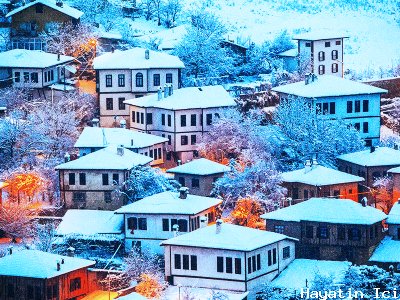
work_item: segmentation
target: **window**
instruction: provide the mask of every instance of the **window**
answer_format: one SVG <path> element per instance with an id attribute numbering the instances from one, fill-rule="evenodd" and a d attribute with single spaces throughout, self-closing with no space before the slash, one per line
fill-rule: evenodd
<path id="1" fill-rule="evenodd" d="M 108 173 L 104 173 L 103 175 L 102 173 L 102 184 L 105 185 L 109 185 L 109 175 Z"/>
<path id="2" fill-rule="evenodd" d="M 135 113 L 133 110 L 132 115 L 132 122 L 136 122 Z"/>
<path id="3" fill-rule="evenodd" d="M 168 145 L 171 145 L 172 143 L 172 139 L 171 135 L 168 135 Z"/>
<path id="4" fill-rule="evenodd" d="M 324 65 L 320 65 L 318 68 L 318 72 L 320 76 L 321 75 L 325 74 L 325 66 Z"/>
<path id="5" fill-rule="evenodd" d="M 118 74 L 118 87 L 125 87 L 125 74 Z"/>
<path id="6" fill-rule="evenodd" d="M 136 87 L 143 87 L 143 74 L 141 73 L 137 73 L 135 77 L 136 81 Z"/>
<path id="7" fill-rule="evenodd" d="M 369 100 L 363 100 L 363 112 L 368 112 L 369 110 Z"/>
<path id="8" fill-rule="evenodd" d="M 73 199 L 71 199 L 75 202 L 85 202 L 86 200 L 86 193 L 82 192 L 73 192 Z"/>
<path id="9" fill-rule="evenodd" d="M 69 179 L 68 181 L 69 183 L 67 184 L 71 185 L 75 185 L 75 173 L 69 173 L 68 175 Z"/>
<path id="10" fill-rule="evenodd" d="M 54 81 L 54 70 L 50 70 L 50 81 Z"/>
<path id="11" fill-rule="evenodd" d="M 351 101 L 347 101 L 347 113 L 352 113 L 353 111 L 353 102 Z"/>
<path id="12" fill-rule="evenodd" d="M 287 246 L 283 248 L 283 259 L 286 259 L 290 257 L 290 246 Z"/>
<path id="13" fill-rule="evenodd" d="M 155 161 L 157 158 L 157 152 L 155 148 L 153 152 L 153 150 L 150 150 L 150 157 L 153 157 Z"/>
<path id="14" fill-rule="evenodd" d="M 337 60 L 338 58 L 338 51 L 336 50 L 332 50 L 331 54 L 332 58 L 332 60 Z"/>
<path id="15" fill-rule="evenodd" d="M 253 269 L 252 270 L 253 272 L 256 271 L 256 256 L 252 256 L 251 259 L 252 257 L 252 263 Z"/>
<path id="16" fill-rule="evenodd" d="M 115 173 L 112 175 L 113 181 L 113 183 L 114 185 L 118 185 L 119 183 L 119 174 Z"/>
<path id="17" fill-rule="evenodd" d="M 141 113 L 141 122 L 139 123 L 144 124 L 144 113 Z"/>
<path id="18" fill-rule="evenodd" d="M 181 269 L 181 255 L 177 254 L 174 254 L 174 265 L 175 269 Z"/>
<path id="19" fill-rule="evenodd" d="M 360 100 L 356 100 L 355 103 L 355 109 L 353 110 L 357 113 L 360 112 L 361 105 L 361 101 Z"/>
<path id="20" fill-rule="evenodd" d="M 235 258 L 235 274 L 241 274 L 241 258 Z"/>
<path id="21" fill-rule="evenodd" d="M 271 266 L 272 264 L 272 250 L 268 250 L 268 266 Z"/>
<path id="22" fill-rule="evenodd" d="M 34 83 L 38 83 L 38 74 L 37 72 L 33 72 L 30 74 L 31 78 L 31 82 Z"/>
<path id="23" fill-rule="evenodd" d="M 314 231 L 313 226 L 306 226 L 306 238 L 313 238 L 314 236 Z"/>
<path id="24" fill-rule="evenodd" d="M 28 83 L 29 81 L 29 72 L 23 72 L 24 82 L 24 83 Z"/>
<path id="25" fill-rule="evenodd" d="M 306 42 L 305 45 L 305 47 L 311 47 L 311 43 L 310 42 Z"/>
<path id="26" fill-rule="evenodd" d="M 181 122 L 181 127 L 185 127 L 186 125 L 186 115 L 182 115 L 180 116 Z"/>
<path id="27" fill-rule="evenodd" d="M 278 249 L 274 248 L 272 254 L 273 252 L 273 264 L 276 264 L 277 262 L 277 250 Z"/>
<path id="28" fill-rule="evenodd" d="M 127 220 L 127 225 L 128 229 L 132 230 L 136 230 L 138 227 L 138 221 L 136 217 L 128 217 Z"/>
<path id="29" fill-rule="evenodd" d="M 141 241 L 134 240 L 133 242 L 132 240 L 132 249 L 133 249 L 138 252 L 141 253 Z"/>
<path id="30" fill-rule="evenodd" d="M 363 122 L 363 133 L 368 133 L 369 131 L 369 129 L 368 122 Z"/>
<path id="31" fill-rule="evenodd" d="M 223 257 L 218 256 L 217 259 L 217 272 L 221 273 L 225 270 L 224 269 Z"/>
<path id="32" fill-rule="evenodd" d="M 335 102 L 330 102 L 329 105 L 329 113 L 331 114 L 335 114 Z"/>
<path id="33" fill-rule="evenodd" d="M 160 74 L 153 74 L 153 86 L 160 86 Z"/>
<path id="34" fill-rule="evenodd" d="M 196 135 L 191 135 L 191 145 L 195 145 L 196 143 Z"/>
<path id="35" fill-rule="evenodd" d="M 138 229 L 141 230 L 147 230 L 147 218 L 138 218 Z"/>
<path id="36" fill-rule="evenodd" d="M 197 125 L 196 122 L 196 114 L 191 114 L 191 126 L 196 126 Z"/>
<path id="37" fill-rule="evenodd" d="M 106 75 L 106 87 L 112 87 L 112 75 L 108 74 L 110 75 Z"/>
<path id="38" fill-rule="evenodd" d="M 339 40 L 337 41 L 335 41 L 336 46 L 337 45 L 341 45 L 341 41 Z"/>
<path id="39" fill-rule="evenodd" d="M 322 239 L 326 239 L 329 238 L 329 234 L 328 227 L 324 225 L 322 225 L 318 227 L 318 237 Z"/>
<path id="40" fill-rule="evenodd" d="M 181 145 L 188 145 L 188 136 L 184 135 L 182 135 L 181 138 Z"/>
<path id="41" fill-rule="evenodd" d="M 124 104 L 125 99 L 124 97 L 120 97 L 119 99 L 118 97 L 118 102 L 119 110 L 125 110 L 126 108 L 125 102 Z"/>
<path id="42" fill-rule="evenodd" d="M 338 227 L 338 239 L 341 240 L 345 240 L 345 228 L 343 227 Z"/>
<path id="43" fill-rule="evenodd" d="M 191 255 L 190 258 L 190 266 L 191 264 L 190 269 L 193 270 L 197 270 L 197 256 L 195 255 Z"/>
<path id="44" fill-rule="evenodd" d="M 150 125 L 154 123 L 153 122 L 152 113 L 147 113 L 146 116 L 146 123 Z"/>
<path id="45" fill-rule="evenodd" d="M 355 123 L 354 126 L 354 128 L 358 131 L 360 131 L 360 123 Z"/>
<path id="46" fill-rule="evenodd" d="M 162 221 L 162 225 L 163 231 L 169 231 L 170 226 L 169 223 L 169 219 L 164 219 L 163 217 Z"/>
<path id="47" fill-rule="evenodd" d="M 309 191 L 308 190 L 304 190 L 304 199 L 308 199 L 309 197 Z"/>
<path id="48" fill-rule="evenodd" d="M 35 5 L 35 9 L 36 13 L 43 13 L 43 4 L 39 3 Z"/>
<path id="49" fill-rule="evenodd" d="M 110 203 L 112 200 L 112 195 L 111 191 L 105 191 L 104 194 L 104 200 L 106 203 Z"/>
<path id="50" fill-rule="evenodd" d="M 257 264 L 256 263 L 257 267 L 257 270 L 260 270 L 261 268 L 261 259 L 260 254 L 257 254 L 256 258 Z"/>
<path id="51" fill-rule="evenodd" d="M 166 83 L 172 83 L 173 81 L 172 73 L 167 73 L 166 76 Z"/>
<path id="52" fill-rule="evenodd" d="M 106 98 L 106 110 L 113 110 L 113 98 Z"/>
<path id="53" fill-rule="evenodd" d="M 78 277 L 78 278 L 71 279 L 70 282 L 70 292 L 71 292 L 81 289 L 81 278 Z"/>
<path id="54" fill-rule="evenodd" d="M 136 115 L 137 123 L 140 123 L 140 112 L 136 112 Z"/>
<path id="55" fill-rule="evenodd" d="M 14 82 L 20 82 L 21 78 L 20 79 L 21 73 L 19 72 L 15 72 L 14 75 Z"/>
<path id="56" fill-rule="evenodd" d="M 172 118 L 171 115 L 168 115 L 167 122 L 168 120 L 168 126 L 171 127 L 172 125 L 171 126 L 172 122 Z"/>
<path id="57" fill-rule="evenodd" d="M 164 127 L 165 125 L 165 114 L 162 114 L 161 117 L 161 122 Z"/>
<path id="58" fill-rule="evenodd" d="M 206 123 L 207 125 L 211 125 L 212 123 L 212 114 L 206 114 Z"/>
<path id="59" fill-rule="evenodd" d="M 187 220 L 183 219 L 179 219 L 178 221 L 177 219 L 177 223 L 179 227 L 179 231 L 182 232 L 188 232 L 188 224 Z"/>
<path id="60" fill-rule="evenodd" d="M 86 185 L 86 173 L 79 173 L 79 184 L 82 185 Z"/>
<path id="61" fill-rule="evenodd" d="M 247 268 L 248 274 L 252 273 L 252 262 L 251 257 L 248 257 L 247 262 Z"/>
<path id="62" fill-rule="evenodd" d="M 328 114 L 329 112 L 329 103 L 325 102 L 324 104 L 323 102 L 323 112 L 322 110 L 323 114 Z"/>
<path id="63" fill-rule="evenodd" d="M 319 53 L 318 51 L 318 60 L 320 61 L 324 61 L 325 59 L 325 52 L 324 51 L 320 51 Z"/>
<path id="64" fill-rule="evenodd" d="M 348 236 L 349 240 L 355 241 L 359 241 L 361 238 L 361 230 L 358 228 L 350 228 L 348 231 Z"/>
<path id="65" fill-rule="evenodd" d="M 226 273 L 233 273 L 233 261 L 231 257 L 226 257 Z"/>
<path id="66" fill-rule="evenodd" d="M 316 103 L 316 110 L 318 113 L 322 113 L 323 112 L 322 109 L 322 103 Z"/>
<path id="67" fill-rule="evenodd" d="M 338 64 L 337 63 L 333 63 L 332 66 L 332 73 L 337 73 L 338 71 Z"/>
<path id="68" fill-rule="evenodd" d="M 195 178 L 192 178 L 192 188 L 199 188 L 199 179 Z"/>
<path id="69" fill-rule="evenodd" d="M 284 234 L 284 226 L 282 225 L 275 225 L 274 231 L 277 233 Z"/>
<path id="70" fill-rule="evenodd" d="M 330 47 L 331 45 L 331 43 L 329 42 L 325 42 L 325 47 Z"/>
<path id="71" fill-rule="evenodd" d="M 185 270 L 189 270 L 189 255 L 183 255 L 183 262 L 182 266 L 183 264 L 183 269 Z"/>

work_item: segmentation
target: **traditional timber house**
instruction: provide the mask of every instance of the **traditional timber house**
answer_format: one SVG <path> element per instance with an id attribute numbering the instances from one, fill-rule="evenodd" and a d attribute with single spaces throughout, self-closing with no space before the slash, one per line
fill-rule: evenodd
<path id="1" fill-rule="evenodd" d="M 386 219 L 386 214 L 372 207 L 366 205 L 365 201 L 361 204 L 351 200 L 342 199 L 312 198 L 312 199 L 284 208 L 264 214 L 261 217 L 266 220 L 266 230 L 288 235 L 299 240 L 296 250 L 296 258 L 303 258 L 329 260 L 348 260 L 354 263 L 363 264 L 367 262 L 372 252 L 384 237 L 382 221 Z"/>

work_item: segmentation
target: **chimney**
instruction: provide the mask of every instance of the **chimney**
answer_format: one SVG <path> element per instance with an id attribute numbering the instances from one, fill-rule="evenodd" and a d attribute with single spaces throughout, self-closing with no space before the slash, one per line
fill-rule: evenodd
<path id="1" fill-rule="evenodd" d="M 167 84 L 165 84 L 164 87 L 164 98 L 167 98 L 169 95 L 169 88 Z"/>
<path id="2" fill-rule="evenodd" d="M 173 95 L 173 84 L 170 84 L 169 89 L 169 96 Z"/>
<path id="3" fill-rule="evenodd" d="M 172 227 L 174 236 L 175 237 L 179 235 L 179 226 L 178 224 L 174 224 Z"/>
<path id="4" fill-rule="evenodd" d="M 205 216 L 201 216 L 200 219 L 200 228 L 206 227 L 208 222 L 208 218 Z"/>
<path id="5" fill-rule="evenodd" d="M 67 151 L 64 156 L 64 161 L 65 163 L 70 161 L 70 157 L 71 158 L 69 153 Z"/>
<path id="6" fill-rule="evenodd" d="M 216 234 L 219 234 L 221 231 L 221 229 L 223 221 L 220 219 L 219 218 L 216 222 Z"/>
<path id="7" fill-rule="evenodd" d="M 57 6 L 59 7 L 63 7 L 63 1 L 61 0 L 57 0 L 56 3 Z"/>
<path id="8" fill-rule="evenodd" d="M 148 60 L 149 60 L 150 56 L 149 58 L 150 54 L 150 52 L 147 48 L 145 51 L 145 59 Z"/>
<path id="9" fill-rule="evenodd" d="M 180 199 L 186 199 L 187 197 L 188 192 L 189 192 L 187 187 L 181 187 L 179 190 L 180 195 L 179 196 Z"/>
<path id="10" fill-rule="evenodd" d="M 57 271 L 60 271 L 61 267 L 60 261 L 57 261 Z"/>
<path id="11" fill-rule="evenodd" d="M 57 56 L 57 61 L 60 61 L 60 53 L 58 53 Z"/>
<path id="12" fill-rule="evenodd" d="M 67 250 L 67 256 L 72 257 L 76 256 L 75 255 L 75 248 L 73 247 L 69 247 Z"/>
<path id="13" fill-rule="evenodd" d="M 93 118 L 92 121 L 92 127 L 99 127 L 99 119 L 97 118 Z"/>
<path id="14" fill-rule="evenodd" d="M 310 81 L 310 78 L 311 74 L 305 74 L 305 85 L 308 85 Z"/>
<path id="15" fill-rule="evenodd" d="M 61 260 L 61 264 L 64 264 L 65 262 L 63 257 Z"/>
<path id="16" fill-rule="evenodd" d="M 313 158 L 312 165 L 312 169 L 314 169 L 319 165 L 317 159 L 315 158 Z"/>
<path id="17" fill-rule="evenodd" d="M 367 207 L 367 205 L 368 201 L 366 197 L 364 197 L 361 199 L 361 203 L 363 207 Z"/>
<path id="18" fill-rule="evenodd" d="M 126 129 L 126 120 L 125 119 L 121 119 L 120 122 L 120 128 L 122 128 Z"/>
<path id="19" fill-rule="evenodd" d="M 311 161 L 310 160 L 306 160 L 305 166 L 305 170 L 304 173 L 309 173 L 307 172 L 311 171 L 312 167 Z"/>
<path id="20" fill-rule="evenodd" d="M 162 94 L 162 90 L 161 86 L 158 90 L 158 101 L 162 100 L 162 96 L 163 98 Z"/>
<path id="21" fill-rule="evenodd" d="M 131 147 L 135 146 L 134 145 L 134 141 L 135 140 L 131 139 Z"/>
<path id="22" fill-rule="evenodd" d="M 178 167 L 179 166 L 182 164 L 181 160 L 178 160 L 177 163 Z"/>
<path id="23" fill-rule="evenodd" d="M 119 145 L 121 146 L 117 146 L 117 155 L 122 156 L 124 155 L 124 150 L 123 145 Z"/>
<path id="24" fill-rule="evenodd" d="M 376 152 L 374 151 L 376 150 L 375 146 L 371 146 L 370 149 L 370 153 Z"/>

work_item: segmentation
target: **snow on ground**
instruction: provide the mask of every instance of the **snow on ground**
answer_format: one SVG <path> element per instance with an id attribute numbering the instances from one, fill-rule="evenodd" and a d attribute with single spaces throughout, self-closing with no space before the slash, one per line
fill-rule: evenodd
<path id="1" fill-rule="evenodd" d="M 307 282 L 308 286 L 310 286 L 316 274 L 324 276 L 333 276 L 335 282 L 340 282 L 344 275 L 351 265 L 351 262 L 337 261 L 332 261 L 300 259 L 295 259 L 271 284 L 272 286 L 285 288 L 292 289 L 300 289 L 305 287 Z"/>
<path id="2" fill-rule="evenodd" d="M 184 299 L 201 300 L 212 300 L 212 289 L 204 288 L 188 287 L 184 287 L 178 288 L 178 286 L 169 286 L 167 289 L 163 299 L 168 300 Z M 248 293 L 236 293 L 229 291 L 215 290 L 214 288 L 214 292 L 219 292 L 227 296 L 227 298 L 222 298 L 220 299 L 235 300 L 241 300 L 245 298 Z M 192 283 L 195 285 L 195 282 Z"/>

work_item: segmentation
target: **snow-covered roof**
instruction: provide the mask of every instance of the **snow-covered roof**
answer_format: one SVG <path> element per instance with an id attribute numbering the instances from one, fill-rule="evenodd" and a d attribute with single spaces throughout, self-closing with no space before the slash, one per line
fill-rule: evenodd
<path id="1" fill-rule="evenodd" d="M 0 258 L 0 276 L 11 276 L 33 278 L 38 278 L 42 279 L 51 278 L 74 271 L 79 269 L 88 267 L 94 265 L 95 261 L 88 260 L 74 257 L 64 256 L 36 250 L 23 250 L 19 251 L 14 251 L 13 254 Z M 63 258 L 65 263 L 61 265 L 60 271 L 57 271 L 57 262 L 61 262 Z"/>
<path id="2" fill-rule="evenodd" d="M 158 101 L 158 95 L 157 93 L 143 97 L 126 100 L 125 103 L 131 105 L 142 107 L 153 107 L 173 110 L 203 108 L 212 108 L 234 106 L 237 104 L 227 91 L 222 86 L 218 85 L 216 86 L 190 87 L 174 90 L 172 95 Z"/>
<path id="3" fill-rule="evenodd" d="M 80 235 L 111 234 L 118 234 L 122 233 L 123 229 L 123 216 L 115 214 L 113 211 L 91 210 L 85 210 L 69 209 L 63 217 L 62 220 L 57 229 L 57 235 L 69 235 L 73 234 Z"/>
<path id="4" fill-rule="evenodd" d="M 144 198 L 143 199 L 128 205 L 122 207 L 115 211 L 115 213 L 128 214 L 159 214 L 157 213 L 168 214 L 193 215 L 208 209 L 214 206 L 219 205 L 222 201 L 216 198 L 206 197 L 188 194 L 186 199 L 182 199 L 179 197 L 179 193 L 167 191 Z"/>
<path id="5" fill-rule="evenodd" d="M 230 171 L 230 168 L 226 166 L 221 164 L 204 158 L 200 158 L 186 163 L 171 169 L 167 170 L 168 173 L 189 174 L 194 175 L 210 175 L 214 174 L 223 173 Z"/>
<path id="6" fill-rule="evenodd" d="M 128 149 L 123 149 L 123 154 L 119 155 L 117 152 L 117 146 L 112 145 L 105 148 L 99 150 L 81 157 L 75 160 L 70 161 L 66 163 L 61 164 L 55 167 L 55 169 L 62 170 L 129 170 L 138 165 L 145 165 L 151 162 L 152 158 L 139 154 L 133 152 Z"/>
<path id="7" fill-rule="evenodd" d="M 308 286 L 311 286 L 315 276 L 317 274 L 324 276 L 333 276 L 334 283 L 340 283 L 344 277 L 345 273 L 350 267 L 352 263 L 345 261 L 333 261 L 319 260 L 299 259 L 295 259 L 280 275 L 270 283 L 274 287 L 278 287 L 299 290 L 306 287 L 306 282 L 308 282 Z"/>
<path id="8" fill-rule="evenodd" d="M 387 218 L 386 214 L 381 211 L 369 206 L 363 207 L 361 204 L 351 200 L 345 199 L 321 198 L 313 198 L 306 201 L 287 207 L 261 215 L 261 218 L 269 220 L 276 220 L 297 222 L 304 221 L 320 222 L 340 224 L 346 224 L 369 225 L 379 222 Z"/>
<path id="9" fill-rule="evenodd" d="M 331 75 L 316 76 L 318 77 L 313 81 L 311 81 L 307 84 L 303 81 L 280 86 L 271 89 L 276 92 L 308 98 L 319 97 L 334 97 L 352 95 L 377 94 L 387 93 L 387 90 L 379 88 L 366 84 Z"/>
<path id="10" fill-rule="evenodd" d="M 309 169 L 303 168 L 298 170 L 282 173 L 281 175 L 284 182 L 293 182 L 302 183 L 315 186 L 321 186 L 339 184 L 347 183 L 360 182 L 364 181 L 364 178 L 322 166 L 323 165 L 312 165 Z"/>
<path id="11" fill-rule="evenodd" d="M 296 48 L 292 48 L 294 49 L 290 49 L 280 53 L 278 53 L 278 56 L 285 57 L 297 57 L 298 55 L 298 49 Z"/>
<path id="12" fill-rule="evenodd" d="M 250 251 L 278 242 L 285 239 L 296 240 L 285 235 L 273 232 L 225 223 L 222 223 L 220 232 L 216 233 L 216 225 L 207 226 L 183 235 L 172 238 L 162 242 L 161 245 L 168 245 L 196 247 L 243 251 Z"/>
<path id="13" fill-rule="evenodd" d="M 208 300 L 213 299 L 213 293 L 218 292 L 223 295 L 223 296 L 218 299 L 231 300 L 242 300 L 247 299 L 249 292 L 242 292 L 230 291 L 213 288 L 202 288 L 194 286 L 185 286 L 184 288 L 187 293 L 190 297 L 191 300 Z M 164 292 L 163 296 L 165 300 L 174 300 L 179 299 L 179 296 L 182 292 L 180 286 L 169 285 Z M 122 299 L 127 300 L 129 299 Z M 119 299 L 123 298 L 118 298 Z"/>
<path id="14" fill-rule="evenodd" d="M 386 147 L 376 147 L 372 153 L 370 149 L 342 155 L 338 156 L 337 158 L 344 161 L 363 166 L 371 167 L 378 166 L 396 166 L 396 165 L 400 166 L 400 151 L 392 148 Z"/>
<path id="15" fill-rule="evenodd" d="M 40 68 L 40 69 L 62 64 L 70 62 L 74 60 L 74 57 L 68 56 L 60 55 L 60 60 L 58 60 L 58 55 L 37 50 L 15 49 L 0 53 L 0 68 Z"/>
<path id="16" fill-rule="evenodd" d="M 153 42 L 158 45 L 158 50 L 168 50 L 176 48 L 176 46 L 180 44 L 182 40 L 187 33 L 189 25 L 185 24 L 173 28 L 162 30 L 158 32 L 139 37 L 139 39 L 148 42 Z"/>
<path id="17" fill-rule="evenodd" d="M 293 37 L 294 40 L 305 40 L 310 41 L 325 40 L 336 39 L 349 38 L 349 36 L 343 34 L 337 33 L 331 33 L 324 30 L 317 30 L 309 32 L 300 34 L 299 34 Z"/>
<path id="18" fill-rule="evenodd" d="M 49 7 L 67 15 L 75 19 L 79 19 L 84 13 L 81 11 L 68 5 L 64 2 L 62 6 L 63 7 L 56 5 L 56 1 L 52 0 L 35 0 L 37 1 L 29 2 L 29 3 L 15 9 L 10 12 L 6 15 L 6 17 L 10 17 L 17 13 L 26 9 L 39 3 Z"/>
<path id="19" fill-rule="evenodd" d="M 387 224 L 399 224 L 400 226 L 400 203 L 398 202 L 396 202 L 391 209 L 388 215 L 388 217 L 386 221 Z"/>
<path id="20" fill-rule="evenodd" d="M 371 262 L 392 263 L 400 263 L 400 240 L 394 240 L 390 237 L 386 236 L 381 242 L 375 250 L 369 260 Z"/>
<path id="21" fill-rule="evenodd" d="M 146 49 L 140 48 L 133 48 L 125 51 L 117 50 L 107 53 L 95 58 L 93 64 L 94 69 L 144 69 L 167 68 L 184 68 L 183 62 L 176 56 L 171 55 L 166 53 L 149 50 L 149 59 L 145 59 L 145 53 Z"/>
<path id="22" fill-rule="evenodd" d="M 134 148 L 134 149 L 147 147 L 166 142 L 168 139 L 158 136 L 150 134 L 135 131 L 123 128 L 109 128 L 89 127 L 85 127 L 74 146 L 74 147 L 79 148 L 100 148 L 105 147 L 109 145 L 121 145 L 126 148 Z"/>

